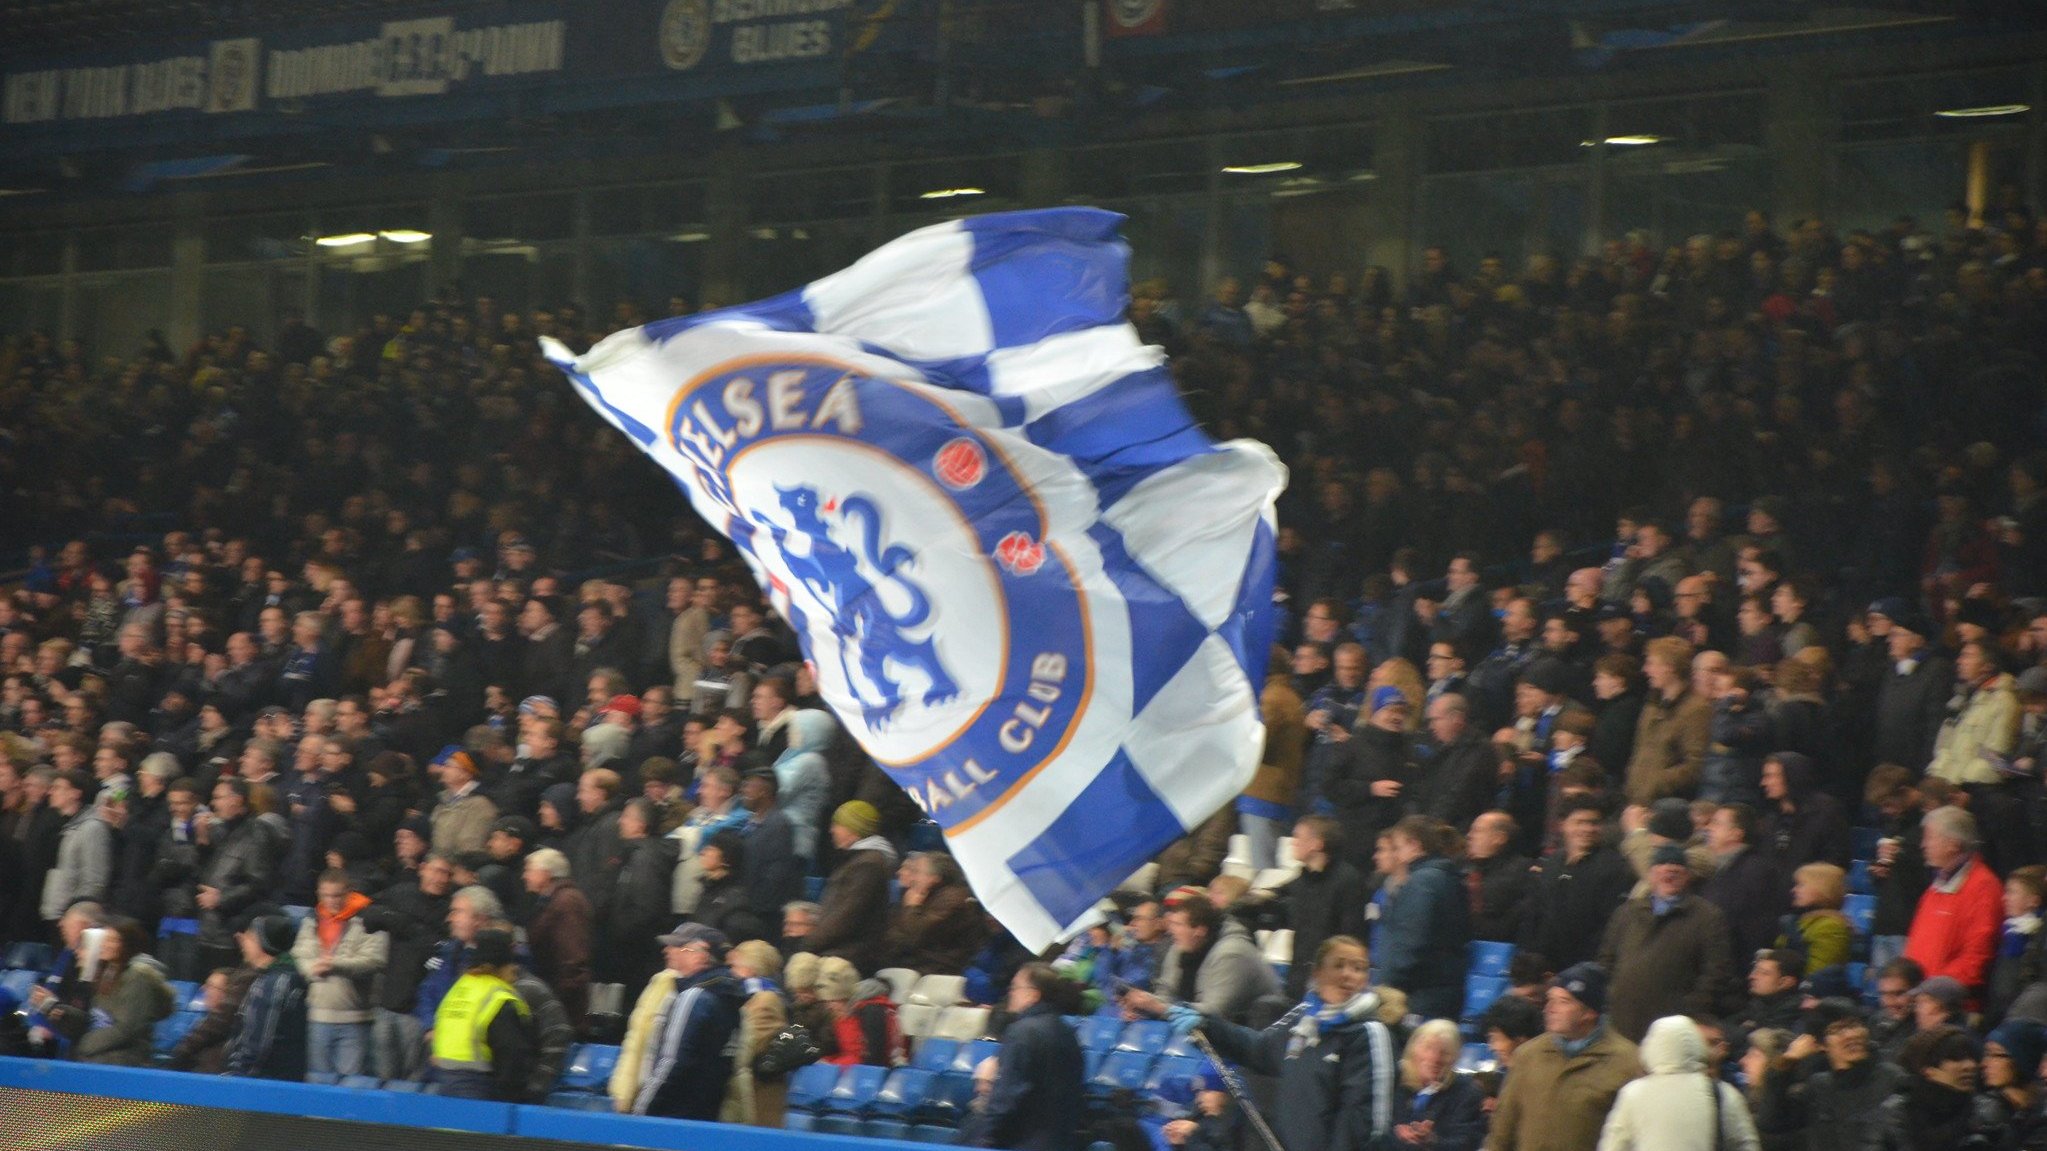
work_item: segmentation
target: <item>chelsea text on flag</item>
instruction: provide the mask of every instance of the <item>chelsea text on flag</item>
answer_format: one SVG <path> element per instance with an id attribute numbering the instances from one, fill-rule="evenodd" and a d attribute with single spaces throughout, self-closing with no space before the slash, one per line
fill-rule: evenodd
<path id="1" fill-rule="evenodd" d="M 815 664 L 820 693 L 872 757 L 938 822 L 982 902 L 1032 950 L 1070 932 L 1121 879 L 1234 797 L 1256 769 L 1264 736 L 1257 703 L 1270 637 L 1274 509 L 1285 472 L 1262 444 L 1212 442 L 1186 413 L 1157 349 L 1143 345 L 1126 321 L 1128 250 L 1116 236 L 1122 217 L 1086 208 L 984 216 L 914 231 L 798 293 L 613 334 L 580 358 L 551 341 L 546 348 L 588 402 L 678 478 L 700 513 L 733 540 Z"/>

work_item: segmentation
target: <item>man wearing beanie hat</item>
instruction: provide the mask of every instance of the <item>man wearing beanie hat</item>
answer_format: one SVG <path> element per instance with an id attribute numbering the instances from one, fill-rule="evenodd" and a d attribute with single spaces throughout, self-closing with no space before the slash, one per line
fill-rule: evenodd
<path id="1" fill-rule="evenodd" d="M 298 926 L 285 915 L 264 915 L 250 919 L 234 936 L 246 965 L 258 971 L 244 1001 L 237 1028 L 227 1041 L 226 1071 L 228 1075 L 295 1081 L 303 1080 L 307 1067 L 307 983 L 296 967 L 291 953 Z"/>
<path id="2" fill-rule="evenodd" d="M 1977 1098 L 1978 1115 L 1988 1126 L 2007 1130 L 2006 1147 L 2040 1146 L 2042 1134 L 2047 1134 L 2047 1116 L 2038 1105 L 2041 1059 L 2047 1055 L 2047 1026 L 2031 1020 L 2009 1019 L 1989 1033 L 1984 1042 L 1981 1065 L 1983 1094 Z"/>
<path id="3" fill-rule="evenodd" d="M 1407 726 L 1410 708 L 1406 697 L 1397 686 L 1382 685 L 1369 694 L 1367 716 L 1333 758 L 1323 790 L 1343 828 L 1342 844 L 1345 858 L 1363 873 L 1369 872 L 1378 834 L 1405 814 L 1408 797 L 1404 795 L 1415 774 L 1413 749 Z"/>
<path id="4" fill-rule="evenodd" d="M 1490 1151 L 1583 1151 L 1598 1144 L 1602 1128 L 1620 1088 L 1643 1074 L 1637 1047 L 1606 1025 L 1608 971 L 1594 963 L 1578 963 L 1558 973 L 1548 989 L 1543 1011 L 1545 1034 L 1520 1046 L 1514 1053 L 1512 1074 L 1508 1074 L 1492 1120 Z"/>
<path id="5" fill-rule="evenodd" d="M 840 805 L 833 814 L 830 827 L 831 842 L 843 855 L 824 888 L 818 922 L 806 942 L 807 949 L 819 955 L 844 957 L 860 970 L 871 971 L 879 967 L 882 933 L 879 927 L 888 921 L 889 883 L 896 866 L 897 852 L 891 843 L 879 835 L 880 814 L 871 803 L 853 799 Z"/>
<path id="6" fill-rule="evenodd" d="M 1611 973 L 1611 1022 L 1617 1033 L 1637 1042 L 1654 1019 L 1673 1014 L 1712 1014 L 1733 989 L 1727 924 L 1718 907 L 1689 892 L 1693 876 L 1684 847 L 1668 842 L 1654 849 L 1647 877 L 1649 891 L 1624 903 L 1610 921 L 1599 951 L 1599 963 Z"/>
<path id="7" fill-rule="evenodd" d="M 1967 1137 L 1978 1130 L 1973 1123 L 1972 1106 L 1978 1073 L 1976 1044 L 1966 1032 L 1956 1027 L 1942 1027 L 1920 1033 L 1906 1044 L 1899 1061 L 1912 1078 L 1908 1087 L 1884 1100 L 1875 1123 L 1882 1136 L 1866 1145 L 1912 1151 L 1972 1147 Z"/>
<path id="8" fill-rule="evenodd" d="M 1905 607 L 1903 618 L 1889 615 L 1890 629 L 1886 639 L 1888 665 L 1879 683 L 1875 707 L 1872 751 L 1876 764 L 1898 763 L 1916 771 L 1931 761 L 1935 743 L 1955 687 L 1953 666 L 1943 657 L 1928 649 L 1933 626 L 1915 611 Z"/>
<path id="9" fill-rule="evenodd" d="M 496 806 L 480 789 L 478 780 L 479 770 L 473 758 L 465 751 L 456 750 L 440 761 L 438 769 L 444 789 L 431 814 L 433 850 L 452 855 L 470 851 L 483 851 L 498 813 Z"/>

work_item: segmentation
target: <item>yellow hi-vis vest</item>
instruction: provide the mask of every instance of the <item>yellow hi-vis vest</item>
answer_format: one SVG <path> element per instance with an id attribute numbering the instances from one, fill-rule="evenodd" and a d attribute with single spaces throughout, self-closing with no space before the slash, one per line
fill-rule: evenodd
<path id="1" fill-rule="evenodd" d="M 487 1073 L 493 1069 L 492 1054 L 487 1041 L 487 1031 L 499 1011 L 509 1004 L 523 1017 L 529 1013 L 528 1007 L 507 982 L 494 975 L 472 972 L 462 976 L 450 989 L 436 1013 L 433 1040 L 433 1062 L 439 1068 Z"/>

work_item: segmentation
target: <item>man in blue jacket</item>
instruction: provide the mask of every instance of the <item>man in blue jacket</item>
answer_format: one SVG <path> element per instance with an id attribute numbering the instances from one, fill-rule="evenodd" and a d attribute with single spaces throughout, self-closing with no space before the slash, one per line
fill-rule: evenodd
<path id="1" fill-rule="evenodd" d="M 729 942 L 723 933 L 700 924 L 686 923 L 659 938 L 668 970 L 675 973 L 673 992 L 654 1022 L 633 1107 L 633 1114 L 716 1121 L 733 1071 L 732 1038 L 740 1022 L 740 1007 L 747 996 L 744 987 L 724 964 Z"/>
<path id="2" fill-rule="evenodd" d="M 1427 817 L 1409 816 L 1390 829 L 1395 868 L 1387 883 L 1391 891 L 1380 923 L 1379 946 L 1373 954 L 1373 983 L 1406 991 L 1411 1012 L 1426 1018 L 1460 1018 L 1468 947 L 1471 938 L 1469 897 L 1455 865 L 1430 850 L 1438 828 Z"/>
<path id="3" fill-rule="evenodd" d="M 235 936 L 246 963 L 258 972 L 243 1003 L 239 1025 L 227 1043 L 226 1071 L 229 1075 L 293 1081 L 305 1079 L 307 1049 L 306 980 L 296 968 L 291 953 L 298 926 L 286 915 L 267 915 L 255 918 Z"/>

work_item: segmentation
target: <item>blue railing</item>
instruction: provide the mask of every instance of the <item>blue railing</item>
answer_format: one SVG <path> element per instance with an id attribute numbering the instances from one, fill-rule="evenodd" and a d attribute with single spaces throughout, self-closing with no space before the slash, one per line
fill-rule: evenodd
<path id="1" fill-rule="evenodd" d="M 0 1057 L 0 1087 L 319 1119 L 643 1148 L 653 1151 L 843 1151 L 845 1139 L 730 1124 L 639 1117 L 297 1083 Z M 869 1138 L 861 1144 L 872 1151 L 932 1151 L 930 1145 Z"/>

